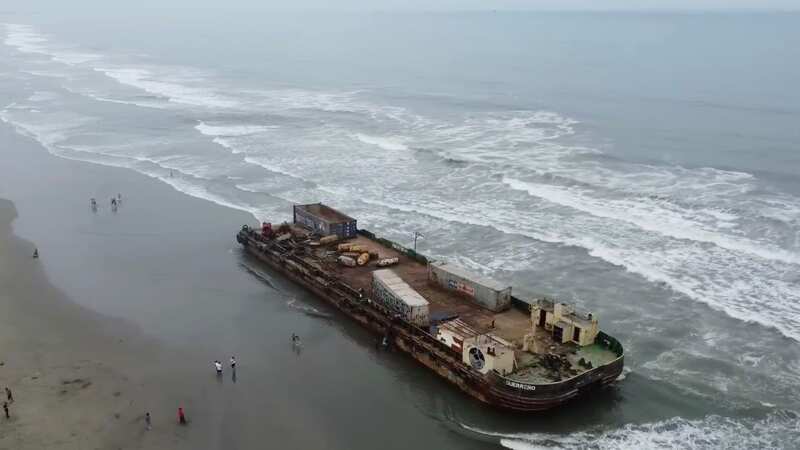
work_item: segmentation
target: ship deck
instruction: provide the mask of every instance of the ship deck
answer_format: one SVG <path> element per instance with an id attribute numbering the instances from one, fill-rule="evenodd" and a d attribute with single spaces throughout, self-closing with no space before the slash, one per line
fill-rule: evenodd
<path id="1" fill-rule="evenodd" d="M 592 363 L 593 368 L 616 360 L 617 354 L 597 344 L 581 348 L 573 343 L 561 344 L 555 342 L 545 330 L 538 328 L 535 337 L 538 354 L 522 350 L 524 336 L 531 332 L 530 315 L 514 307 L 498 313 L 484 308 L 467 298 L 429 283 L 427 266 L 394 249 L 361 235 L 346 242 L 365 247 L 369 251 L 380 255 L 377 259 L 372 258 L 366 266 L 346 267 L 337 263 L 335 247 L 317 247 L 305 258 L 308 262 L 321 266 L 328 272 L 334 274 L 350 286 L 369 295 L 372 289 L 372 272 L 382 268 L 375 265 L 378 259 L 398 257 L 398 264 L 388 267 L 428 301 L 430 317 L 456 315 L 479 333 L 490 333 L 513 344 L 518 368 L 509 378 L 531 383 L 550 383 L 569 378 L 588 370 L 577 363 L 581 358 Z M 557 369 L 545 363 L 546 354 L 557 357 L 562 362 Z"/>
<path id="2" fill-rule="evenodd" d="M 426 266 L 399 252 L 363 236 L 359 236 L 346 242 L 362 246 L 379 255 L 378 259 L 398 257 L 398 264 L 388 267 L 428 301 L 430 316 L 443 315 L 457 315 L 477 331 L 482 333 L 491 332 L 508 341 L 521 342 L 522 337 L 530 330 L 530 317 L 518 309 L 511 309 L 497 314 L 482 307 L 466 298 L 428 283 L 428 270 Z M 366 266 L 346 267 L 338 264 L 333 257 L 325 256 L 331 249 L 319 249 L 314 256 L 315 262 L 325 264 L 325 268 L 334 273 L 355 289 L 362 289 L 366 293 L 370 293 L 372 284 L 372 272 L 383 268 L 377 266 L 374 257 Z M 493 320 L 495 321 L 495 329 L 490 328 Z"/>

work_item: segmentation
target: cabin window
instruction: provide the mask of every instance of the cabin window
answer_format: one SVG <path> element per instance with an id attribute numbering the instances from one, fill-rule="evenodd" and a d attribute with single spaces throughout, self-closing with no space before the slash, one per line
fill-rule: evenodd
<path id="1" fill-rule="evenodd" d="M 553 339 L 557 342 L 563 342 L 563 330 L 561 327 L 555 326 L 553 328 Z"/>
<path id="2" fill-rule="evenodd" d="M 581 330 L 579 327 L 575 326 L 574 328 L 573 335 L 573 341 L 578 342 L 580 342 L 580 336 Z"/>

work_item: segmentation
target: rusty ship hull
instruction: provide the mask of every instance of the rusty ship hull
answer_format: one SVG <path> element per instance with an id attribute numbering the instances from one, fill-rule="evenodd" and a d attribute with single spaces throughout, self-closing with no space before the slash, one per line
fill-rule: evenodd
<path id="1" fill-rule="evenodd" d="M 391 311 L 374 302 L 365 301 L 362 291 L 347 282 L 345 277 L 310 263 L 298 255 L 298 248 L 290 243 L 265 238 L 256 230 L 244 226 L 236 238 L 246 251 L 273 269 L 327 302 L 359 324 L 380 336 L 387 336 L 392 345 L 478 401 L 505 410 L 524 412 L 544 411 L 564 404 L 586 393 L 613 384 L 622 373 L 624 362 L 621 345 L 612 337 L 600 332 L 597 338 L 618 349 L 619 357 L 613 361 L 566 380 L 539 384 L 522 383 L 494 372 L 483 374 L 463 362 L 460 357 L 426 330 L 401 319 Z M 372 237 L 370 232 L 358 231 Z"/>

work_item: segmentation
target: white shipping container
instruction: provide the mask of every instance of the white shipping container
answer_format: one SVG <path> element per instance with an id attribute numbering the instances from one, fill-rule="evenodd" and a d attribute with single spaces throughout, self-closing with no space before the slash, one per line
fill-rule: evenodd
<path id="1" fill-rule="evenodd" d="M 419 326 L 429 326 L 429 305 L 427 300 L 426 300 L 392 271 L 388 269 L 382 270 L 377 270 L 373 272 L 373 293 L 376 301 L 382 304 L 390 309 L 399 313 L 407 320 Z"/>

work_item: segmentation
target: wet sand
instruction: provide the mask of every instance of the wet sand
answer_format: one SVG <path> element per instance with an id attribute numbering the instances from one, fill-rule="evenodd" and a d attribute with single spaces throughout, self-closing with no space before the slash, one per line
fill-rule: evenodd
<path id="1" fill-rule="evenodd" d="M 198 300 L 185 286 L 194 282 L 203 264 L 179 260 L 187 255 L 164 256 L 172 252 L 169 239 L 202 250 L 204 227 L 221 210 L 237 224 L 246 219 L 234 211 L 182 195 L 165 185 L 125 170 L 54 158 L 34 142 L 0 124 L 0 141 L 7 145 L 0 163 L 0 197 L 14 198 L 14 202 L 0 198 L 0 387 L 10 386 L 16 401 L 10 405 L 11 420 L 0 419 L 0 449 L 224 448 L 252 448 L 257 440 L 239 429 L 239 423 L 224 424 L 234 413 L 225 409 L 226 396 L 214 391 L 221 385 L 212 372 L 211 358 L 227 360 L 228 353 L 207 351 L 202 343 L 204 335 L 213 341 L 224 328 L 192 327 L 197 317 L 186 312 Z M 120 187 L 133 200 L 123 203 L 116 214 L 111 212 L 108 199 Z M 190 425 L 177 426 L 177 406 L 185 407 Z M 96 196 L 100 206 L 95 214 L 88 207 L 88 196 Z M 152 431 L 145 430 L 144 413 L 152 414 Z M 178 273 L 165 274 L 164 266 L 175 266 Z M 170 286 L 160 284 L 164 277 L 175 278 Z M 151 247 L 161 248 L 162 253 L 149 254 Z M 32 258 L 34 247 L 39 249 L 40 259 Z M 226 234 L 233 226 L 222 220 Z M 191 222 L 199 223 L 194 230 L 188 229 Z M 151 258 L 163 263 L 157 269 Z M 196 315 L 203 316 L 201 304 Z"/>
<path id="2" fill-rule="evenodd" d="M 119 320 L 101 316 L 74 303 L 49 282 L 38 259 L 32 258 L 34 245 L 12 235 L 11 224 L 16 217 L 16 209 L 11 201 L 0 199 L 0 365 L 0 386 L 11 388 L 15 400 L 10 406 L 10 420 L 0 416 L 0 448 L 24 450 L 50 448 L 71 449 L 180 447 L 182 430 L 175 426 L 173 417 L 163 415 L 173 408 L 155 387 L 162 384 L 143 362 L 159 361 L 159 348 L 129 325 Z M 152 430 L 146 433 L 143 419 L 145 411 L 151 411 L 157 419 Z"/>

